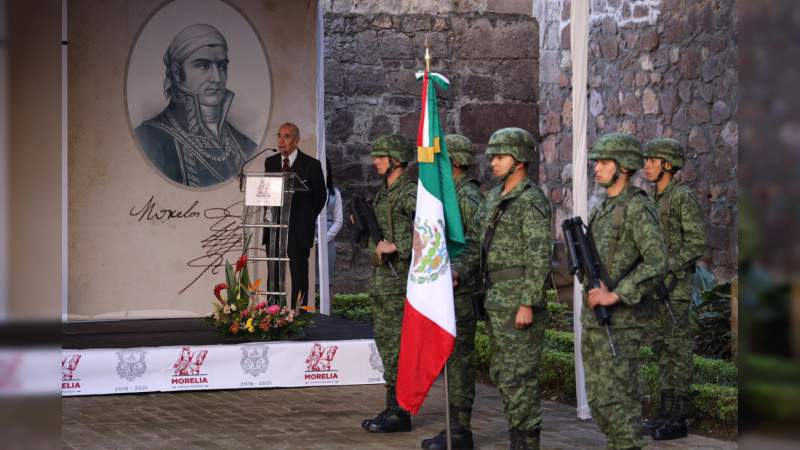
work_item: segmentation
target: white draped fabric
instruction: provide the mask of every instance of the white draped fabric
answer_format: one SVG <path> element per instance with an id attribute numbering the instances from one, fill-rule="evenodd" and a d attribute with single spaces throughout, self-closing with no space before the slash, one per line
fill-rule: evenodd
<path id="1" fill-rule="evenodd" d="M 571 33 L 572 97 L 573 109 L 572 114 L 573 132 L 572 161 L 572 184 L 573 216 L 582 216 L 584 223 L 588 223 L 588 215 L 587 200 L 588 196 L 587 171 L 587 92 L 589 17 L 589 0 L 573 0 L 571 4 Z M 585 421 L 591 419 L 586 392 L 581 346 L 581 315 L 583 300 L 583 288 L 576 276 L 573 303 L 574 315 L 574 334 L 577 417 Z"/>
<path id="2" fill-rule="evenodd" d="M 328 176 L 326 162 L 326 142 L 324 108 L 324 26 L 323 17 L 324 11 L 323 2 L 317 2 L 317 43 L 316 106 L 317 157 L 321 164 L 326 177 Z M 326 240 L 322 237 L 317 245 L 318 259 L 317 276 L 319 281 L 320 297 L 320 313 L 329 315 L 331 304 L 329 278 L 328 263 L 328 245 L 324 245 Z M 327 236 L 327 216 L 324 209 L 317 218 L 317 236 Z M 330 207 L 326 204 L 325 208 Z"/>

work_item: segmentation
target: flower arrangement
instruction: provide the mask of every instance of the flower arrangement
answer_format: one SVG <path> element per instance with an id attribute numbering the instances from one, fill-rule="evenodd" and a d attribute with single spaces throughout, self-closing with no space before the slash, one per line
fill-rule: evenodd
<path id="1" fill-rule="evenodd" d="M 267 295 L 257 293 L 261 283 L 260 279 L 251 282 L 247 265 L 248 258 L 244 250 L 234 266 L 225 261 L 225 274 L 226 282 L 217 284 L 213 290 L 215 298 L 213 315 L 207 318 L 221 334 L 249 339 L 266 340 L 278 340 L 285 339 L 291 334 L 299 334 L 310 321 L 314 311 L 313 307 L 302 307 L 296 311 L 287 306 L 268 301 Z M 247 236 L 245 249 L 249 247 L 250 236 Z"/>

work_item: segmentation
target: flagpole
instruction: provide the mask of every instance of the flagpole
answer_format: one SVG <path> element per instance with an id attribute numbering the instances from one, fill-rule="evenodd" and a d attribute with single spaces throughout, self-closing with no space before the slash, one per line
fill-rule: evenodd
<path id="1" fill-rule="evenodd" d="M 452 450 L 451 427 L 450 423 L 449 396 L 448 371 L 447 368 L 448 364 L 447 361 L 444 366 L 444 382 L 445 400 L 446 432 L 447 450 Z"/>
<path id="2" fill-rule="evenodd" d="M 449 396 L 448 369 L 447 368 L 448 364 L 446 360 L 444 367 L 444 387 L 446 428 L 446 434 L 447 450 L 452 450 L 451 428 L 450 421 Z M 425 72 L 426 74 L 430 73 L 430 66 L 431 58 L 428 45 L 428 37 L 426 34 L 425 39 L 425 53 L 424 57 L 425 65 Z"/>

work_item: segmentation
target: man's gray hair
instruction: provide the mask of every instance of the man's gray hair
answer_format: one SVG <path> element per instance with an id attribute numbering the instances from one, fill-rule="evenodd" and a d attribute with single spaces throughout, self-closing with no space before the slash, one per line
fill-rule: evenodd
<path id="1" fill-rule="evenodd" d="M 295 138 L 299 139 L 300 137 L 300 132 L 299 127 L 295 124 L 291 122 L 285 122 L 278 127 L 278 130 L 285 127 L 291 128 L 295 137 Z"/>
<path id="2" fill-rule="evenodd" d="M 173 64 L 177 64 L 180 67 L 187 57 L 200 48 L 206 46 L 219 46 L 223 47 L 227 50 L 228 46 L 226 40 L 219 30 L 212 25 L 204 24 L 195 24 L 187 27 L 180 31 L 175 37 L 165 52 L 163 58 L 166 73 L 163 85 L 165 96 L 170 97 L 172 91 L 182 80 L 175 79 L 172 69 Z"/>

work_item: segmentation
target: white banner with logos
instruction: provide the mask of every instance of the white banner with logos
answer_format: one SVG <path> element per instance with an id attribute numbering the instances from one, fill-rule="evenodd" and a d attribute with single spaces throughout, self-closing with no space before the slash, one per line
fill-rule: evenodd
<path id="1" fill-rule="evenodd" d="M 176 346 L 111 349 L 62 350 L 62 396 L 116 394 L 147 392 L 191 390 L 371 384 L 383 383 L 383 366 L 374 340 L 364 340 L 304 342 L 257 342 L 232 345 Z"/>

